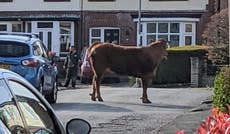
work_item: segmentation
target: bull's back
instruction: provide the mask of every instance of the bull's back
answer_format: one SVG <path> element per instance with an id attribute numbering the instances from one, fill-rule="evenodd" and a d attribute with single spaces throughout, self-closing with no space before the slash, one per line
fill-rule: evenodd
<path id="1" fill-rule="evenodd" d="M 151 59 L 147 54 L 143 52 L 142 48 L 128 47 L 117 46 L 111 45 L 101 45 L 95 47 L 92 52 L 92 56 L 94 60 L 95 63 L 96 61 L 98 65 L 108 68 L 114 72 L 121 75 L 126 75 L 139 76 L 143 74 L 149 73 L 153 71 L 153 64 Z"/>

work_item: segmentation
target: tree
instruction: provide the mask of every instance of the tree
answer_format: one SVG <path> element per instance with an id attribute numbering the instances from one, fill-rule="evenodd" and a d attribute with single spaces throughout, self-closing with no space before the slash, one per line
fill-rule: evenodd
<path id="1" fill-rule="evenodd" d="M 203 44 L 210 46 L 211 48 L 209 51 L 209 59 L 210 59 L 216 64 L 228 64 L 229 60 L 228 61 L 229 55 L 229 43 L 229 32 L 228 9 L 224 9 L 217 13 L 215 15 L 211 16 L 210 22 L 208 24 L 203 34 L 203 39 L 204 37 L 205 43 Z"/>

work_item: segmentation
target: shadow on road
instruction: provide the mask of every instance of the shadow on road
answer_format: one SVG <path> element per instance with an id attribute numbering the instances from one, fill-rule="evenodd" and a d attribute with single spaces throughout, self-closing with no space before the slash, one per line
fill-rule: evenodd
<path id="1" fill-rule="evenodd" d="M 57 104 L 53 104 L 52 106 L 55 110 L 56 111 L 87 111 L 104 112 L 116 112 L 114 111 L 119 112 L 131 112 L 133 111 L 125 108 L 110 106 L 104 104 L 100 104 L 86 103 L 55 103 Z"/>
<path id="2" fill-rule="evenodd" d="M 149 108 L 147 107 L 156 108 L 171 109 L 191 109 L 195 107 L 196 106 L 181 105 L 168 104 L 162 103 L 152 103 L 148 104 L 138 103 L 126 102 L 110 101 L 105 102 L 107 103 L 120 105 L 124 106 L 123 105 L 131 106 L 135 106 Z"/>

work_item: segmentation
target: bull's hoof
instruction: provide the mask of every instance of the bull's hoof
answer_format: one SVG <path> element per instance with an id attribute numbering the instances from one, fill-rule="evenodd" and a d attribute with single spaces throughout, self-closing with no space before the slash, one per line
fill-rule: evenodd
<path id="1" fill-rule="evenodd" d="M 103 101 L 102 97 L 98 97 L 98 101 L 103 102 Z"/>
<path id="2" fill-rule="evenodd" d="M 93 97 L 92 95 L 91 99 L 92 101 L 96 101 L 96 97 Z"/>
<path id="3" fill-rule="evenodd" d="M 142 101 L 142 103 L 152 103 L 149 99 L 145 98 L 143 98 Z"/>
<path id="4" fill-rule="evenodd" d="M 88 94 L 91 96 L 91 100 L 94 101 L 96 101 L 96 97 L 92 94 Z"/>

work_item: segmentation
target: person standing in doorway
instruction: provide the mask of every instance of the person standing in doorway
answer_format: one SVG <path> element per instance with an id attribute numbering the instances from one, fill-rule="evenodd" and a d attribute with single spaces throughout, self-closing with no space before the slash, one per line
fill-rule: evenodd
<path id="1" fill-rule="evenodd" d="M 77 75 L 78 69 L 78 64 L 80 57 L 78 54 L 76 49 L 75 46 L 70 46 L 68 55 L 67 56 L 64 62 L 63 68 L 67 70 L 66 71 L 65 82 L 63 86 L 67 88 L 69 84 L 70 80 L 72 80 L 72 88 L 75 88 Z"/>

